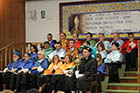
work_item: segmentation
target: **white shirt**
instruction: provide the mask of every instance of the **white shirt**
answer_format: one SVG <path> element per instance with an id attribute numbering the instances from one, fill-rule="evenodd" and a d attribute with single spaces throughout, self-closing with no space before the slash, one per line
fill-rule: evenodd
<path id="1" fill-rule="evenodd" d="M 106 40 L 103 42 L 103 43 L 105 47 L 106 50 L 110 49 L 110 42 Z M 97 45 L 102 41 L 98 41 L 95 45 L 96 49 L 97 47 Z"/>
<path id="2" fill-rule="evenodd" d="M 123 56 L 119 50 L 114 50 L 116 51 L 113 51 L 109 53 L 104 61 L 104 63 L 111 63 L 111 62 L 115 63 L 119 61 L 120 62 L 122 62 L 123 58 Z"/>
<path id="3" fill-rule="evenodd" d="M 99 51 L 95 52 L 98 54 L 98 53 L 101 54 L 102 58 L 102 59 L 106 58 L 107 54 L 107 52 L 108 51 L 104 50 L 99 53 Z"/>
<path id="4" fill-rule="evenodd" d="M 119 48 L 121 48 L 124 43 L 124 41 L 120 39 L 116 40 L 118 41 L 112 40 L 112 42 L 110 44 L 110 49 L 112 49 L 112 43 L 116 42 L 119 43 Z"/>
<path id="5" fill-rule="evenodd" d="M 63 48 L 59 49 L 61 50 L 56 50 L 52 52 L 52 53 L 47 56 L 52 60 L 53 56 L 58 55 L 61 60 L 61 57 L 64 57 L 66 53 L 65 49 Z"/>

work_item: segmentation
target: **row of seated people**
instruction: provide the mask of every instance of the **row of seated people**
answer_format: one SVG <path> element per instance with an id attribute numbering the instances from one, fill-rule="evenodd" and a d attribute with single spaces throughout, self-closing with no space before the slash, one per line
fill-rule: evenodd
<path id="1" fill-rule="evenodd" d="M 128 68 L 133 68 L 136 66 L 134 62 L 135 62 L 137 55 L 136 56 L 137 48 L 137 43 L 135 39 L 134 41 L 134 34 L 129 32 L 128 37 L 129 40 L 128 40 L 123 44 L 118 41 L 122 41 L 118 38 L 120 34 L 116 33 L 113 34 L 115 43 L 113 40 L 110 46 L 109 41 L 104 40 L 104 34 L 102 33 L 99 34 L 99 42 L 96 43 L 94 40 L 92 40 L 92 35 L 91 33 L 87 33 L 87 40 L 82 43 L 84 44 L 80 44 L 81 41 L 78 38 L 78 34 L 74 34 L 73 36 L 73 40 L 69 40 L 69 42 L 66 38 L 66 35 L 63 33 L 60 34 L 60 42 L 56 42 L 55 40 L 52 40 L 52 35 L 50 34 L 46 35 L 48 36 L 48 41 L 44 43 L 43 51 L 45 54 L 44 58 L 48 61 L 51 61 L 55 55 L 58 55 L 60 60 L 65 63 L 65 55 L 70 54 L 72 57 L 72 62 L 76 63 L 78 62 L 83 63 L 81 62 L 81 58 L 83 58 L 84 54 L 83 49 L 85 46 L 91 49 L 90 53 L 91 53 L 92 58 L 96 61 L 97 60 L 96 56 L 98 55 L 96 54 L 100 54 L 103 60 L 103 64 L 104 62 L 109 68 L 109 76 L 111 77 L 109 81 L 110 82 L 119 82 L 119 78 L 117 70 L 118 66 L 119 63 L 122 62 L 122 58 L 123 56 L 121 53 L 125 54 L 125 59 L 129 59 L 128 63 L 126 63 Z M 27 77 L 34 78 L 34 79 L 29 79 L 27 80 L 33 80 L 33 81 L 29 81 L 32 82 L 31 85 L 32 86 L 37 85 L 34 81 L 38 81 L 39 80 L 34 80 L 35 79 L 39 79 L 38 78 L 38 76 L 34 75 L 31 74 L 36 73 L 39 71 L 42 72 L 46 69 L 47 69 L 50 63 L 51 62 L 46 62 L 48 63 L 47 65 L 43 64 L 42 60 L 40 60 L 40 56 L 35 45 L 32 45 L 30 49 L 31 53 L 30 54 L 33 61 L 33 66 L 31 66 L 30 71 L 27 69 L 21 69 L 22 66 L 23 67 L 26 65 L 21 66 L 20 68 L 21 70 L 21 73 L 28 73 Z M 17 76 L 17 70 L 13 70 L 13 68 L 11 68 L 10 71 L 7 69 L 3 72 L 15 72 L 13 75 L 13 76 L 10 74 L 5 74 L 3 75 L 9 78 L 3 80 L 7 82 L 6 84 L 8 88 L 9 84 L 9 83 L 11 81 L 13 82 L 17 81 L 16 80 L 15 78 L 10 79 L 9 76 L 11 77 L 15 77 Z M 37 67 L 41 64 L 39 64 L 40 62 L 43 66 L 40 68 Z M 17 67 L 19 65 L 14 64 L 9 66 L 13 67 L 11 66 L 15 66 Z M 10 83 L 11 86 L 16 83 Z M 117 36 L 118 40 L 115 40 L 115 36 L 116 38 Z M 104 71 L 103 68 L 100 67 L 100 69 Z M 65 71 L 63 69 L 63 71 L 61 74 L 63 73 L 63 75 Z M 117 74 L 114 75 L 114 74 L 115 70 Z M 109 43 L 104 43 L 105 41 Z M 92 41 L 94 42 L 94 44 L 91 42 Z M 122 44 L 122 47 L 119 46 Z M 108 46 L 108 49 L 105 47 Z M 133 63 L 132 61 L 133 58 Z M 8 65 L 7 67 L 9 68 Z M 67 43 L 68 41 L 68 45 Z M 100 76 L 99 74 L 98 76 Z M 18 85 L 17 83 L 16 85 Z M 12 89 L 14 89 L 13 87 Z M 18 90 L 17 88 L 16 90 Z M 82 91 L 84 91 L 83 89 Z M 80 43 L 77 43 L 78 42 Z M 119 43 L 116 43 L 117 42 Z M 111 46 L 113 47 L 110 47 Z M 14 57 L 13 58 L 14 60 Z M 104 76 L 104 73 L 103 74 Z"/>
<path id="2" fill-rule="evenodd" d="M 117 70 L 118 66 L 117 62 L 121 62 L 122 58 L 122 56 L 118 49 L 119 45 L 118 43 L 114 42 L 112 45 L 112 52 L 110 52 L 107 56 L 103 62 L 101 54 L 97 54 L 97 61 L 96 63 L 96 59 L 92 55 L 92 48 L 85 46 L 82 50 L 82 54 L 80 58 L 80 64 L 76 69 L 80 70 L 78 72 L 73 69 L 75 68 L 74 63 L 73 57 L 69 54 L 65 55 L 64 59 L 60 59 L 59 54 L 55 54 L 53 57 L 51 62 L 50 63 L 46 57 L 45 59 L 45 54 L 42 50 L 37 53 L 38 57 L 38 61 L 34 62 L 35 59 L 32 59 L 35 57 L 29 57 L 32 56 L 28 53 L 25 53 L 24 57 L 24 61 L 20 59 L 20 53 L 16 51 L 14 52 L 13 57 L 13 62 L 10 63 L 4 70 L 2 74 L 3 74 L 3 83 L 6 84 L 6 88 L 9 89 L 9 88 L 12 90 L 16 89 L 16 91 L 21 91 L 21 89 L 25 90 L 25 91 L 30 88 L 37 88 L 40 86 L 40 90 L 41 92 L 42 88 L 41 86 L 45 83 L 51 85 L 51 86 L 50 90 L 46 89 L 48 91 L 52 91 L 52 89 L 56 91 L 59 90 L 67 91 L 67 92 L 78 89 L 82 91 L 84 91 L 88 89 L 88 85 L 91 80 L 91 76 L 94 75 L 94 79 L 92 78 L 94 81 L 96 77 L 96 72 L 98 72 L 97 74 L 98 78 L 97 80 L 99 85 L 98 89 L 100 89 L 97 91 L 101 91 L 101 86 L 100 81 L 103 80 L 105 73 L 106 75 L 105 63 L 107 63 L 110 67 L 109 71 L 111 79 L 109 80 L 112 82 L 119 82 L 119 78 Z M 55 46 L 60 45 L 61 48 L 61 43 L 56 43 L 59 44 Z M 70 75 L 69 75 L 71 72 L 72 76 L 73 77 L 69 77 Z M 97 69 L 97 65 L 98 63 L 98 71 Z M 116 71 L 117 74 L 113 73 Z M 22 88 L 20 87 L 21 85 L 22 83 Z M 43 77 L 42 75 L 43 72 Z"/>
<path id="3" fill-rule="evenodd" d="M 119 37 L 119 33 L 115 32 L 114 34 L 113 32 L 113 39 L 110 43 L 108 40 L 105 40 L 105 35 L 103 33 L 99 33 L 98 37 L 99 41 L 97 42 L 91 38 L 94 36 L 92 34 L 88 32 L 86 35 L 86 40 L 82 42 L 78 37 L 80 36 L 76 33 L 73 34 L 73 39 L 69 41 L 68 39 L 67 41 L 66 35 L 65 33 L 61 33 L 60 36 L 60 40 L 57 41 L 61 42 L 62 46 L 63 49 L 57 50 L 54 52 L 56 53 L 52 53 L 55 49 L 54 50 L 56 44 L 56 40 L 53 40 L 53 38 L 52 34 L 48 34 L 47 37 L 48 41 L 44 43 L 43 51 L 45 52 L 47 58 L 48 58 L 52 59 L 53 55 L 54 54 L 60 53 L 61 55 L 58 56 L 63 57 L 65 56 L 63 54 L 71 54 L 75 60 L 77 54 L 81 54 L 81 51 L 84 46 L 90 46 L 88 47 L 92 48 L 92 53 L 95 59 L 96 59 L 96 55 L 97 53 L 101 54 L 103 59 L 105 59 L 106 58 L 108 53 L 112 51 L 112 44 L 113 42 L 117 42 L 119 45 L 119 49 L 120 51 L 124 56 L 126 64 L 126 69 L 127 71 L 132 70 L 137 70 L 137 51 L 138 49 L 137 40 L 135 40 L 134 35 L 133 33 L 128 33 L 128 40 L 125 41 L 125 42 Z"/>

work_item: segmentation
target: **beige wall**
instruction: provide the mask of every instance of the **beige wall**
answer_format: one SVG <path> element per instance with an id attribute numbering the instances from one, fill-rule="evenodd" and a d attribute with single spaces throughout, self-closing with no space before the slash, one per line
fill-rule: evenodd
<path id="1" fill-rule="evenodd" d="M 58 39 L 59 37 L 59 3 L 64 2 L 71 2 L 80 1 L 78 0 L 66 0 L 68 1 L 64 0 L 49 0 L 45 1 L 34 1 L 26 2 L 26 42 L 34 42 L 39 41 L 37 42 L 45 41 L 47 33 L 51 32 L 54 36 L 54 39 Z M 45 10 L 46 12 L 46 17 L 45 19 L 41 19 L 41 10 Z M 35 13 L 35 17 L 34 15 L 32 20 L 31 17 L 31 11 L 34 11 L 33 16 Z M 86 1 L 84 0 L 79 0 L 82 1 Z"/>

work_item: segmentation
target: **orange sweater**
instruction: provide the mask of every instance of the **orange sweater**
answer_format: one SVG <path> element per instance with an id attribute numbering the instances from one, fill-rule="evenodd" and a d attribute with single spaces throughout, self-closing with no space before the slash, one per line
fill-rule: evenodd
<path id="1" fill-rule="evenodd" d="M 53 70 L 53 67 L 56 65 L 53 63 L 51 63 L 48 68 L 48 70 L 47 68 L 44 72 L 44 75 L 51 75 Z M 63 74 L 63 72 L 61 68 L 62 66 L 62 62 L 59 62 L 56 64 L 58 68 L 56 69 L 54 74 Z"/>
<path id="2" fill-rule="evenodd" d="M 71 69 L 74 65 L 74 62 L 72 62 L 68 64 L 64 63 L 61 68 L 63 71 L 67 69 Z"/>

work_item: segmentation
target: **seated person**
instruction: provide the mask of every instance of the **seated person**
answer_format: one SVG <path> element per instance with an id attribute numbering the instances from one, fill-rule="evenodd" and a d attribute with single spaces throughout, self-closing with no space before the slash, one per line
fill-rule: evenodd
<path id="1" fill-rule="evenodd" d="M 65 56 L 66 52 L 64 48 L 62 48 L 62 44 L 59 42 L 57 42 L 56 45 L 56 50 L 53 51 L 53 52 L 48 55 L 50 60 L 52 60 L 52 59 L 54 55 L 58 55 L 60 60 L 62 58 Z"/>
<path id="2" fill-rule="evenodd" d="M 50 47 L 53 48 L 54 48 L 54 46 L 57 41 L 55 40 L 53 40 L 53 36 L 50 32 L 48 35 L 47 33 L 47 42 L 49 42 Z"/>
<path id="3" fill-rule="evenodd" d="M 24 59 L 22 63 L 22 64 L 19 65 L 18 69 L 18 73 L 22 73 L 20 72 L 26 73 L 31 69 L 34 63 L 32 59 L 31 60 L 31 55 L 29 53 L 25 53 L 24 55 Z"/>
<path id="4" fill-rule="evenodd" d="M 47 58 L 45 58 L 45 53 L 44 52 L 40 50 L 39 52 L 38 50 L 38 58 L 39 60 L 34 64 L 29 73 L 30 74 L 31 74 L 30 78 L 30 82 L 31 86 L 30 84 L 31 88 L 38 88 L 37 84 L 38 80 L 38 78 L 40 75 L 40 74 L 44 72 L 44 70 L 48 68 L 49 64 L 49 62 Z"/>
<path id="5" fill-rule="evenodd" d="M 49 65 L 48 69 L 45 70 L 43 74 L 43 75 L 47 75 L 58 74 L 62 74 L 63 72 L 61 68 L 62 67 L 62 63 L 59 59 L 59 56 L 57 55 L 55 55 L 52 60 L 50 65 Z"/>
<path id="6" fill-rule="evenodd" d="M 65 90 L 65 85 L 64 87 L 65 83 L 65 79 L 66 77 L 62 74 L 67 74 L 71 73 L 71 70 L 74 65 L 74 62 L 72 62 L 72 56 L 70 55 L 66 55 L 64 59 L 64 62 L 66 63 L 63 64 L 60 62 L 58 58 L 59 58 L 57 55 L 53 57 L 54 62 L 57 62 L 57 64 L 53 63 L 52 62 L 47 70 L 45 70 L 44 75 L 46 76 L 40 78 L 45 78 L 45 82 L 39 82 L 42 83 L 42 84 L 38 84 L 41 86 L 39 89 L 40 93 L 42 90 L 43 85 L 42 87 L 43 84 L 43 83 L 46 83 L 46 84 L 51 83 L 51 88 L 53 92 L 54 93 L 54 91 L 61 90 Z M 49 75 L 53 74 L 51 73 L 55 73 L 51 76 L 47 76 Z M 51 81 L 50 79 L 51 77 Z M 54 82 L 52 83 L 50 82 Z M 49 85 L 47 86 L 49 87 Z M 51 91 L 50 89 L 49 91 Z"/>
<path id="7" fill-rule="evenodd" d="M 38 50 L 36 46 L 37 45 L 31 45 L 30 47 L 30 51 L 31 57 L 34 61 L 35 63 L 38 59 Z"/>
<path id="8" fill-rule="evenodd" d="M 48 59 L 45 58 L 45 53 L 44 52 L 40 50 L 39 52 L 38 50 L 38 58 L 39 60 L 35 63 L 31 69 L 31 71 L 30 71 L 32 74 L 44 72 L 43 71 L 48 68 L 49 64 Z"/>
<path id="9" fill-rule="evenodd" d="M 105 62 L 104 64 L 101 56 L 101 54 L 97 54 L 97 63 L 98 61 L 97 65 L 98 63 L 97 76 L 98 88 L 98 92 L 101 93 L 102 92 L 101 87 L 101 81 L 105 80 L 104 79 L 105 74 L 106 76 L 106 69 Z"/>
<path id="10" fill-rule="evenodd" d="M 7 66 L 4 70 L 4 72 L 9 72 L 16 73 L 18 69 L 18 68 L 22 63 L 22 59 L 20 59 L 20 55 L 21 56 L 19 51 L 15 51 L 13 54 L 13 61 L 7 65 Z"/>
<path id="11" fill-rule="evenodd" d="M 97 63 L 95 59 L 91 56 L 91 53 L 92 49 L 88 47 L 84 47 L 83 50 L 83 59 L 82 57 L 81 62 L 79 66 L 78 67 L 79 71 L 77 71 L 75 72 L 77 79 L 77 87 L 79 90 L 84 92 L 88 90 L 89 86 L 91 81 L 95 81 L 96 79 L 97 67 Z"/>
<path id="12" fill-rule="evenodd" d="M 32 59 L 31 60 L 31 55 L 29 53 L 25 53 L 24 55 L 24 59 L 22 63 L 22 64 L 19 65 L 18 70 L 18 75 L 17 73 L 15 80 L 14 77 L 12 81 L 13 81 L 12 87 L 13 86 L 15 85 L 16 91 L 17 92 L 18 92 L 22 89 L 23 90 L 27 90 L 22 86 L 26 86 L 26 88 L 29 88 L 29 86 L 26 82 L 28 81 L 26 81 L 26 77 L 25 77 L 27 72 L 31 69 L 34 63 Z M 21 81 L 24 81 L 24 83 L 22 82 L 21 84 Z"/>
<path id="13" fill-rule="evenodd" d="M 119 33 L 118 32 L 114 32 L 116 33 L 113 33 L 113 39 L 111 43 L 110 44 L 110 48 L 112 51 L 112 43 L 115 42 L 119 43 L 119 48 L 121 48 L 124 43 L 124 41 L 120 39 Z"/>
<path id="14" fill-rule="evenodd" d="M 62 48 L 66 49 L 68 45 L 68 41 L 66 37 L 66 34 L 64 33 L 60 33 L 60 38 L 59 42 L 62 44 Z"/>
<path id="15" fill-rule="evenodd" d="M 105 50 L 111 49 L 110 48 L 110 42 L 106 40 L 105 39 L 105 35 L 103 33 L 99 33 L 99 41 L 96 43 L 95 47 L 97 47 L 98 43 L 102 42 L 104 44 L 105 48 Z"/>
<path id="16" fill-rule="evenodd" d="M 52 47 L 50 47 L 50 45 L 48 41 L 47 41 L 43 43 L 45 44 L 44 45 L 43 52 L 45 53 L 45 57 L 48 58 L 48 55 L 54 51 L 54 48 Z"/>
<path id="17" fill-rule="evenodd" d="M 87 38 L 86 39 L 84 42 L 87 41 L 90 43 L 90 46 L 94 47 L 96 43 L 96 41 L 92 40 L 92 35 L 93 37 L 92 33 L 88 32 L 86 35 Z"/>
<path id="18" fill-rule="evenodd" d="M 69 54 L 73 57 L 73 62 L 78 54 L 78 49 L 74 47 L 75 43 L 75 41 L 74 40 L 70 40 L 69 43 L 69 48 L 67 50 L 66 55 Z"/>
<path id="19" fill-rule="evenodd" d="M 18 70 L 18 68 L 22 63 L 22 59 L 20 59 L 21 54 L 20 53 L 19 51 L 15 51 L 14 53 L 13 51 L 13 61 L 7 65 L 7 66 L 4 70 L 3 72 L 5 73 L 3 76 L 3 80 L 5 85 L 6 83 L 6 89 L 10 89 L 9 88 L 11 89 L 10 83 L 11 81 L 12 74 L 16 74 Z"/>
<path id="20" fill-rule="evenodd" d="M 130 40 L 126 40 L 124 44 L 123 45 L 120 50 L 125 56 L 126 70 L 126 71 L 137 70 L 137 65 L 136 67 L 138 55 L 138 47 L 137 40 L 134 40 L 134 34 L 132 33 L 128 33 L 128 39 Z"/>
<path id="21" fill-rule="evenodd" d="M 83 43 L 84 44 L 79 47 L 79 51 L 82 53 L 83 48 L 86 46 L 92 49 L 92 53 L 91 51 L 92 57 L 96 59 L 96 51 L 97 51 L 95 47 L 90 46 L 90 43 L 87 41 L 86 41 Z"/>
<path id="22" fill-rule="evenodd" d="M 75 42 L 75 48 L 79 48 L 82 44 L 81 40 L 79 40 L 79 34 L 78 33 L 74 33 L 73 35 L 73 39 Z"/>
<path id="23" fill-rule="evenodd" d="M 123 55 L 121 53 L 118 49 L 119 49 L 119 44 L 117 42 L 113 42 L 115 43 L 112 43 L 112 52 L 109 53 L 104 61 L 104 63 L 107 63 L 108 64 L 109 72 L 109 82 L 120 82 L 118 72 L 118 66 L 120 63 L 121 62 L 122 62 Z"/>
<path id="24" fill-rule="evenodd" d="M 99 44 L 98 42 L 97 49 L 98 49 L 96 53 L 99 54 L 101 54 L 102 59 L 104 60 L 105 59 L 107 55 L 107 51 L 106 51 L 103 43 L 101 41 Z"/>

